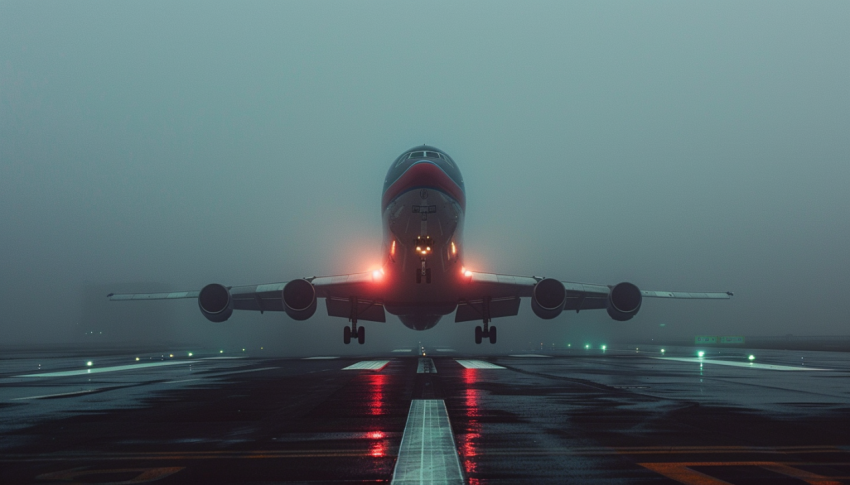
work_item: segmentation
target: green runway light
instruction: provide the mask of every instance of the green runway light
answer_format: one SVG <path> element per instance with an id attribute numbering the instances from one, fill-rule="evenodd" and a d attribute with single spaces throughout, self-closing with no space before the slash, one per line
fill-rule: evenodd
<path id="1" fill-rule="evenodd" d="M 571 347 L 571 344 L 568 344 L 568 348 Z"/>
<path id="2" fill-rule="evenodd" d="M 191 357 L 193 356 L 193 353 L 192 352 L 188 352 L 188 356 Z"/>
<path id="3" fill-rule="evenodd" d="M 665 349 L 662 348 L 660 351 L 662 354 L 665 353 Z"/>
<path id="4" fill-rule="evenodd" d="M 702 358 L 703 357 L 704 357 L 705 352 L 703 351 L 699 351 L 698 353 L 698 357 Z"/>
<path id="5" fill-rule="evenodd" d="M 755 360 L 755 356 L 751 354 L 750 356 L 749 354 L 748 360 L 752 361 Z"/>
<path id="6" fill-rule="evenodd" d="M 602 349 L 603 351 L 607 349 L 607 346 L 606 345 L 602 345 L 601 347 L 601 351 Z"/>
<path id="7" fill-rule="evenodd" d="M 585 349 L 589 349 L 590 347 L 589 343 L 588 345 L 587 343 L 585 346 Z"/>
<path id="8" fill-rule="evenodd" d="M 244 348 L 241 350 L 244 352 L 247 350 Z"/>
<path id="9" fill-rule="evenodd" d="M 91 361 L 89 361 L 85 364 L 90 367 L 91 366 L 93 365 L 93 362 Z"/>
<path id="10" fill-rule="evenodd" d="M 220 354 L 223 354 L 223 350 L 220 350 Z"/>

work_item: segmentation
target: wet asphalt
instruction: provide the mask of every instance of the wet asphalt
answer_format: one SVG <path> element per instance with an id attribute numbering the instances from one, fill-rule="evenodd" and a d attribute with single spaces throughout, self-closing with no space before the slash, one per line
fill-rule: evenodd
<path id="1" fill-rule="evenodd" d="M 747 351 L 709 349 L 701 360 L 692 348 L 621 347 L 478 357 L 431 349 L 421 349 L 357 357 L 297 359 L 266 357 L 260 352 L 138 353 L 106 350 L 89 359 L 73 353 L 4 352 L 0 364 L 0 483 L 391 483 L 412 400 L 443 400 L 447 413 L 464 482 L 474 484 L 626 483 L 745 484 L 850 483 L 850 353 L 761 350 L 751 361 Z M 458 360 L 483 361 L 503 368 L 493 369 L 466 368 Z M 344 370 L 366 360 L 370 369 Z"/>

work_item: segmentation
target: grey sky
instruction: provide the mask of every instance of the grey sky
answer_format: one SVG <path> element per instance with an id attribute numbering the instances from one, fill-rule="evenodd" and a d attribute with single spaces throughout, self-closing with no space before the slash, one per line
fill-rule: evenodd
<path id="1" fill-rule="evenodd" d="M 850 2 L 555 2 L 268 2 L 0 2 L 0 324 L 4 342 L 71 339 L 79 334 L 80 299 L 86 284 L 153 282 L 177 289 L 197 289 L 207 283 L 244 284 L 283 281 L 302 276 L 364 271 L 380 261 L 380 190 L 387 167 L 404 149 L 426 142 L 450 152 L 464 173 L 469 199 L 465 233 L 467 266 L 483 271 L 551 276 L 570 281 L 609 283 L 629 280 L 646 289 L 736 291 L 732 302 L 646 302 L 639 316 L 626 324 L 610 321 L 604 312 L 562 315 L 556 322 L 539 322 L 525 303 L 519 317 L 499 321 L 501 341 L 657 333 L 661 322 L 669 334 L 848 334 L 846 295 L 850 282 L 850 28 Z M 282 315 L 236 315 L 225 325 L 206 324 L 192 301 L 168 302 L 180 316 L 172 338 L 282 342 L 291 347 L 320 336 L 337 346 L 344 321 L 325 317 L 323 308 L 308 322 L 294 323 Z M 472 326 L 445 318 L 433 331 L 417 334 L 397 324 L 370 325 L 370 344 L 388 345 L 420 339 L 472 341 Z"/>

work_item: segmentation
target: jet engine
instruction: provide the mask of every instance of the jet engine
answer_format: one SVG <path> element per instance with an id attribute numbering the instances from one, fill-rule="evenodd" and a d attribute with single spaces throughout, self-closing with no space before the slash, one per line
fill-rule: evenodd
<path id="1" fill-rule="evenodd" d="M 202 314 L 210 321 L 218 323 L 226 321 L 232 314 L 234 309 L 233 302 L 230 292 L 227 288 L 219 284 L 209 284 L 200 291 L 198 298 L 198 304 Z"/>
<path id="2" fill-rule="evenodd" d="M 607 312 L 612 319 L 619 321 L 627 321 L 636 315 L 640 308 L 642 301 L 642 295 L 638 287 L 631 283 L 623 282 L 613 287 L 608 295 L 607 308 Z"/>
<path id="3" fill-rule="evenodd" d="M 282 297 L 284 309 L 288 316 L 295 320 L 305 320 L 311 317 L 315 312 L 317 308 L 317 297 L 315 287 L 308 281 L 304 279 L 296 279 L 287 283 L 282 291 Z"/>
<path id="4" fill-rule="evenodd" d="M 560 315 L 564 308 L 566 301 L 566 291 L 564 285 L 556 279 L 547 278 L 538 282 L 535 286 L 533 290 L 531 302 L 534 313 L 539 317 L 543 319 L 552 319 Z"/>

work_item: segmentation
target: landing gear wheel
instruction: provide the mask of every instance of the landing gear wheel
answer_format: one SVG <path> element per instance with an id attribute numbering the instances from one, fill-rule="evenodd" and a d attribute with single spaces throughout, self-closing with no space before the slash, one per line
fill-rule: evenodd
<path id="1" fill-rule="evenodd" d="M 357 332 L 357 336 L 358 342 L 361 345 L 365 343 L 365 329 L 364 327 L 360 327 Z"/>
<path id="2" fill-rule="evenodd" d="M 345 327 L 344 328 L 344 342 L 346 345 L 350 344 L 352 336 L 351 328 L 347 326 Z"/>
<path id="3" fill-rule="evenodd" d="M 475 343 L 477 344 L 481 344 L 482 340 L 482 330 L 481 326 L 476 326 L 475 331 Z"/>
<path id="4" fill-rule="evenodd" d="M 489 331 L 489 339 L 491 344 L 495 344 L 497 341 L 497 330 L 495 326 L 490 326 Z"/>

